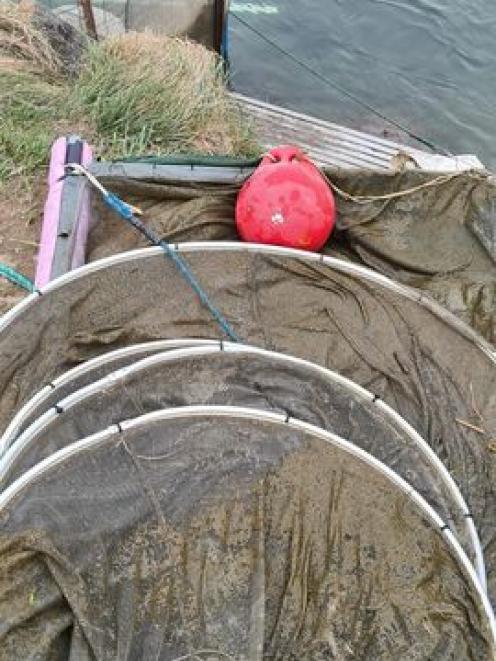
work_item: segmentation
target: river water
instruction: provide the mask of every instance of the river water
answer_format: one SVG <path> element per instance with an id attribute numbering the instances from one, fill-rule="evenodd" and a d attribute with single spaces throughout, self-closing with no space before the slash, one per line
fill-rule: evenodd
<path id="1" fill-rule="evenodd" d="M 272 0 L 265 2 L 236 2 L 232 1 L 232 9 L 243 20 L 338 85 L 419 134 L 455 153 L 476 153 L 486 165 L 496 169 L 496 0 Z M 323 118 L 379 134 L 399 138 L 395 129 L 389 132 L 386 124 L 330 86 L 321 82 L 270 46 L 231 15 L 230 22 L 229 49 L 234 86 L 238 91 Z"/>

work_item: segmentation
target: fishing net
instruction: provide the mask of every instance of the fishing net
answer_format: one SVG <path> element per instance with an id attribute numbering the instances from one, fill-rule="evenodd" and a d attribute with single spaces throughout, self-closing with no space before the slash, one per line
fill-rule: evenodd
<path id="1" fill-rule="evenodd" d="M 384 405 L 371 394 L 335 374 L 290 358 L 231 345 L 229 351 L 224 345 L 166 352 L 137 362 L 94 383 L 62 400 L 14 442 L 0 461 L 0 490 L 4 489 L 24 473 L 51 454 L 74 442 L 127 419 L 167 407 L 195 405 L 226 405 L 270 410 L 311 423 L 340 435 L 368 452 L 394 470 L 419 492 L 456 534 L 473 563 L 481 556 L 480 544 L 473 530 L 468 527 L 467 508 L 456 487 L 427 444 L 412 431 L 407 430 Z"/>
<path id="2" fill-rule="evenodd" d="M 188 346 L 207 345 L 216 342 L 212 340 L 189 339 L 165 340 L 132 345 L 102 354 L 93 359 L 77 365 L 67 372 L 55 378 L 47 385 L 39 391 L 19 409 L 0 440 L 0 455 L 27 427 L 48 410 L 73 392 L 99 380 L 114 371 L 140 359 L 158 352 Z"/>
<path id="3" fill-rule="evenodd" d="M 493 596 L 496 559 L 495 534 L 494 461 L 491 440 L 495 435 L 496 394 L 494 361 L 490 350 L 466 328 L 414 292 L 394 285 L 368 270 L 357 270 L 348 261 L 325 261 L 320 256 L 279 256 L 261 248 L 254 252 L 247 251 L 243 245 L 216 244 L 215 249 L 199 248 L 185 253 L 186 259 L 244 342 L 302 357 L 330 368 L 364 386 L 393 407 L 424 437 L 452 474 L 468 504 L 485 547 L 490 589 Z M 151 249 L 132 255 L 118 256 L 75 274 L 37 298 L 30 299 L 5 321 L 0 336 L 0 412 L 3 429 L 13 414 L 40 387 L 79 362 L 130 343 L 181 337 L 219 337 L 218 328 L 160 250 Z"/>
<path id="4" fill-rule="evenodd" d="M 336 438 L 323 439 L 318 433 L 280 421 L 239 417 L 234 413 L 192 415 L 188 408 L 138 421 L 70 446 L 1 498 L 0 575 L 1 658 L 102 658 L 319 659 L 491 659 L 492 650 L 491 618 L 481 593 L 446 533 L 421 502 L 408 497 L 401 483 L 379 465 Z"/>
<path id="5" fill-rule="evenodd" d="M 496 343 L 496 190 L 493 176 L 480 173 L 462 173 L 438 177 L 424 171 L 382 172 L 327 170 L 328 178 L 351 196 L 379 196 L 377 200 L 348 200 L 338 195 L 338 226 L 325 250 L 330 255 L 343 256 L 366 265 L 398 281 L 425 291 L 479 332 L 490 342 Z M 179 182 L 157 176 L 139 180 L 133 163 L 115 165 L 112 175 L 101 180 L 121 196 L 144 210 L 147 224 L 163 237 L 171 241 L 238 239 L 233 222 L 235 201 L 240 184 L 206 184 Z M 95 195 L 94 210 L 101 220 L 92 237 L 89 258 L 95 259 L 144 245 L 133 229 L 123 227 L 123 222 L 102 205 Z M 408 195 L 395 197 L 398 191 L 412 190 Z"/>

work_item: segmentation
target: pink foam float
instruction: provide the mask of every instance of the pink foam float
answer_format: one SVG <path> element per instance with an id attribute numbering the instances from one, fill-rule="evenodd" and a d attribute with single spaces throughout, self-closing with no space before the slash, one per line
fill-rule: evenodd
<path id="1" fill-rule="evenodd" d="M 90 222 L 89 196 L 84 192 L 75 190 L 74 182 L 65 177 L 65 164 L 72 162 L 78 162 L 85 166 L 89 165 L 93 156 L 91 147 L 77 136 L 59 137 L 52 146 L 48 180 L 49 189 L 45 204 L 35 280 L 36 287 L 43 287 L 56 277 L 85 263 L 85 251 Z"/>

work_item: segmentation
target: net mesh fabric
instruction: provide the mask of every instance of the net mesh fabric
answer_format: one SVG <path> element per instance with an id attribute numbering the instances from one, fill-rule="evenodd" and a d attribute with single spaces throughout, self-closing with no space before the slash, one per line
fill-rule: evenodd
<path id="1" fill-rule="evenodd" d="M 494 382 L 494 361 L 470 339 L 416 302 L 367 279 L 298 258 L 268 256 L 230 248 L 222 251 L 202 251 L 186 254 L 188 262 L 244 342 L 308 359 L 337 371 L 370 390 L 394 408 L 424 437 L 448 468 L 469 505 L 486 552 L 491 594 L 496 563 L 493 489 L 495 458 L 488 444 L 496 419 L 496 389 L 488 385 Z M 11 322 L 0 334 L 0 419 L 4 428 L 14 411 L 46 382 L 81 361 L 117 347 L 143 341 L 184 336 L 218 338 L 218 329 L 163 254 L 150 250 L 142 257 L 118 262 L 77 279 L 45 295 Z M 484 421 L 486 434 L 482 434 L 458 421 L 478 422 L 480 415 Z"/>
<path id="2" fill-rule="evenodd" d="M 0 575 L 4 629 L 1 656 L 31 650 L 34 640 L 41 650 L 62 649 L 68 659 L 72 645 L 81 659 L 137 657 L 171 659 L 208 648 L 213 658 L 262 659 L 393 658 L 397 659 L 456 658 L 488 659 L 491 654 L 487 624 L 474 589 L 452 555 L 442 535 L 388 477 L 353 456 L 288 425 L 239 419 L 217 420 L 208 415 L 203 419 L 158 420 L 107 438 L 69 455 L 65 460 L 29 482 L 4 510 L 0 540 L 4 570 Z M 35 532 L 41 520 L 44 532 Z"/>
<path id="3" fill-rule="evenodd" d="M 358 395 L 350 388 L 315 371 L 275 357 L 262 356 L 251 353 L 232 353 L 218 349 L 207 349 L 206 355 L 198 355 L 195 348 L 191 355 L 174 357 L 178 352 L 156 355 L 152 362 L 145 360 L 130 366 L 126 374 L 113 373 L 86 392 L 75 393 L 67 400 L 59 401 L 47 424 L 14 443 L 10 452 L 16 451 L 11 459 L 7 454 L 2 462 L 0 489 L 4 489 L 30 468 L 63 447 L 122 421 L 168 407 L 199 405 L 230 405 L 273 411 L 308 422 L 344 437 L 373 455 L 406 479 L 432 506 L 457 535 L 469 557 L 473 560 L 473 541 L 466 536 L 466 510 L 462 509 L 436 467 L 427 458 L 418 445 L 377 403 Z"/>

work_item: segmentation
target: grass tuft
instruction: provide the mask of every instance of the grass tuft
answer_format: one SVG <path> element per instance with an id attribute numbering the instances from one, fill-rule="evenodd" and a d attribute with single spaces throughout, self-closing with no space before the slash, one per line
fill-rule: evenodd
<path id="1" fill-rule="evenodd" d="M 0 0 L 0 185 L 16 177 L 28 178 L 38 173 L 43 174 L 48 163 L 51 143 L 60 134 L 78 132 L 93 144 L 98 157 L 112 159 L 134 156 L 186 153 L 251 157 L 261 153 L 252 129 L 227 93 L 221 62 L 216 54 L 191 41 L 145 33 L 128 33 L 88 46 L 77 76 L 72 78 L 64 74 L 63 64 L 33 17 L 32 6 L 24 2 L 17 4 Z"/>
<path id="2" fill-rule="evenodd" d="M 64 87 L 47 82 L 38 76 L 24 71 L 4 71 L 0 69 L 0 183 L 16 176 L 29 177 L 45 167 L 54 135 L 54 129 L 61 115 L 64 102 Z"/>
<path id="3" fill-rule="evenodd" d="M 227 94 L 222 65 L 216 54 L 193 42 L 184 39 L 159 37 L 149 33 L 129 33 L 108 40 L 89 49 L 86 62 L 74 89 L 74 98 L 80 112 L 87 115 L 101 139 L 104 152 L 114 157 L 148 153 L 192 153 L 235 155 L 252 155 L 259 152 L 258 146 L 240 113 Z"/>

